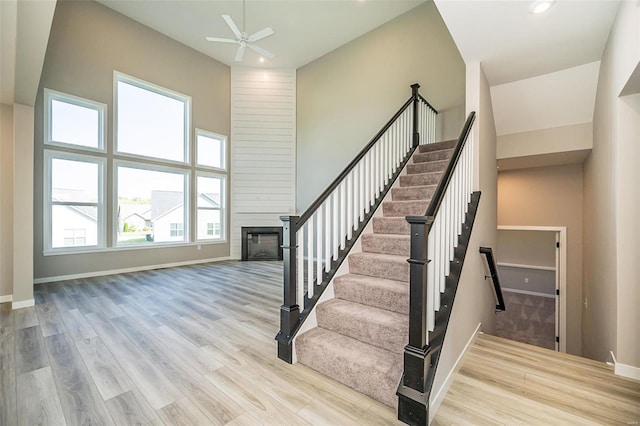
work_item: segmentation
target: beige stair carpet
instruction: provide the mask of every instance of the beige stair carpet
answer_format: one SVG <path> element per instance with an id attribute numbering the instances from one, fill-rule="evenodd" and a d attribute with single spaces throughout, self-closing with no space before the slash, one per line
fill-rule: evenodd
<path id="1" fill-rule="evenodd" d="M 423 215 L 453 152 L 454 141 L 419 146 L 407 166 L 407 174 L 400 177 L 398 189 L 393 187 L 391 200 L 382 204 L 383 217 L 373 218 L 373 234 L 362 235 L 362 252 L 348 255 L 350 273 L 334 279 L 335 298 L 317 306 L 316 313 L 318 326 L 298 337 L 296 347 L 298 361 L 391 407 L 397 407 L 396 390 L 402 374 L 402 352 L 408 340 L 409 281 L 409 266 L 408 262 L 410 243 L 409 228 L 405 215 Z"/>

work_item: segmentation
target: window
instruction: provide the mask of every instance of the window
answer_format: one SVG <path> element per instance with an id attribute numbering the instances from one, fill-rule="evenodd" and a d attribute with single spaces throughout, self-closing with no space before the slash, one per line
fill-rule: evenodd
<path id="1" fill-rule="evenodd" d="M 45 224 L 45 252 L 58 251 L 65 249 L 81 247 L 104 247 L 104 211 L 103 188 L 104 159 L 47 150 L 45 154 L 45 210 L 44 214 Z"/>
<path id="2" fill-rule="evenodd" d="M 171 223 L 170 226 L 170 236 L 173 237 L 177 237 L 184 236 L 184 224 L 182 223 Z"/>
<path id="3" fill-rule="evenodd" d="M 190 98 L 167 89 L 161 88 L 121 74 L 116 72 L 116 128 L 117 152 L 180 162 L 188 162 L 189 116 Z"/>
<path id="4" fill-rule="evenodd" d="M 149 247 L 167 244 L 182 244 L 202 241 L 214 243 L 225 241 L 226 136 L 190 127 L 191 97 L 118 72 L 114 72 L 113 93 L 114 107 L 112 139 L 106 140 L 107 108 L 105 104 L 44 88 L 43 128 L 43 242 L 44 255 Z M 106 193 L 112 198 L 105 200 Z"/>
<path id="5" fill-rule="evenodd" d="M 197 164 L 200 166 L 210 167 L 223 170 L 226 168 L 225 161 L 225 153 L 226 137 L 209 132 L 197 129 L 196 132 L 197 158 Z"/>
<path id="6" fill-rule="evenodd" d="M 81 246 L 86 245 L 86 229 L 82 228 L 77 229 L 64 229 L 64 246 Z"/>
<path id="7" fill-rule="evenodd" d="M 87 149 L 104 150 L 104 118 L 106 106 L 102 104 L 77 97 L 50 90 L 45 90 L 45 143 L 76 146 Z"/>
<path id="8" fill-rule="evenodd" d="M 202 240 L 225 239 L 222 232 L 224 220 L 225 184 L 225 177 L 218 175 L 199 173 L 196 180 L 197 188 L 197 239 Z"/>
<path id="9" fill-rule="evenodd" d="M 155 243 L 185 242 L 185 225 L 188 214 L 187 189 L 188 175 L 187 171 L 166 168 L 144 166 L 132 163 L 117 162 L 116 166 L 117 182 L 117 216 L 118 229 L 116 241 L 118 245 L 149 245 Z M 140 224 L 135 226 L 136 221 Z"/>

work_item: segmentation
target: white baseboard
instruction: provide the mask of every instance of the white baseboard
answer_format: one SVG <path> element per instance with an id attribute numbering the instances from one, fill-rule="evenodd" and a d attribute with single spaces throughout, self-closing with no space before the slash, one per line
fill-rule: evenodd
<path id="1" fill-rule="evenodd" d="M 12 302 L 12 294 L 8 294 L 10 295 L 6 295 L 0 296 L 0 303 L 5 303 Z"/>
<path id="2" fill-rule="evenodd" d="M 442 386 L 429 402 L 429 423 L 431 423 L 436 414 L 438 409 L 445 398 L 447 393 L 453 382 L 457 373 L 461 367 L 464 358 L 471 348 L 480 332 L 481 323 L 479 323 L 466 344 L 463 350 L 455 362 L 453 367 L 447 376 Z"/>
<path id="3" fill-rule="evenodd" d="M 14 310 L 29 307 L 35 306 L 35 300 L 33 299 L 30 299 L 22 301 L 12 302 L 12 309 Z"/>
<path id="4" fill-rule="evenodd" d="M 638 367 L 628 365 L 624 364 L 618 362 L 613 351 L 610 351 L 610 355 L 613 361 L 614 369 L 614 374 L 627 378 L 636 380 L 640 380 L 640 368 Z M 610 364 L 609 362 L 606 364 Z"/>
<path id="5" fill-rule="evenodd" d="M 39 284 L 62 281 L 95 277 L 118 274 L 151 270 L 158 269 L 207 263 L 231 260 L 231 257 L 219 257 L 221 258 L 216 258 L 195 260 L 169 263 L 163 264 L 134 267 L 111 270 L 98 271 L 86 273 L 74 274 L 41 278 L 34 279 L 34 284 Z"/>

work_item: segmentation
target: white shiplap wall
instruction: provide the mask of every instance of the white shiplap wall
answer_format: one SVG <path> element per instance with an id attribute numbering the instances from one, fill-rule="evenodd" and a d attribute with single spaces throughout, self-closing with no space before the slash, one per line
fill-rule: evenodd
<path id="1" fill-rule="evenodd" d="M 279 216 L 295 214 L 296 108 L 296 70 L 269 70 L 231 67 L 231 185 L 230 189 L 231 239 L 231 257 L 240 259 L 241 255 L 241 243 L 240 239 L 242 226 L 282 226 Z"/>

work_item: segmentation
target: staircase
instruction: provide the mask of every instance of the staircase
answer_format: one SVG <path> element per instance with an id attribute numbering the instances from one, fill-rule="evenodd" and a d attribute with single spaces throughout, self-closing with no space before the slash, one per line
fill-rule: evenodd
<path id="1" fill-rule="evenodd" d="M 410 228 L 405 216 L 424 215 L 436 187 L 451 157 L 456 141 L 419 145 L 406 167 L 406 174 L 399 177 L 399 186 L 392 189 L 382 205 L 382 216 L 373 217 L 373 233 L 363 234 L 361 240 L 362 253 L 350 253 L 347 258 L 350 273 L 334 277 L 334 298 L 318 305 L 316 309 L 317 326 L 296 339 L 296 352 L 298 361 L 391 407 L 398 407 L 396 392 L 403 370 L 403 351 L 408 341 L 409 275 Z"/>

